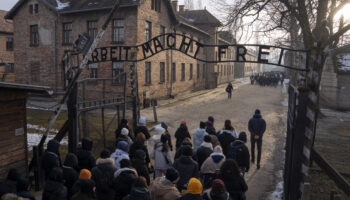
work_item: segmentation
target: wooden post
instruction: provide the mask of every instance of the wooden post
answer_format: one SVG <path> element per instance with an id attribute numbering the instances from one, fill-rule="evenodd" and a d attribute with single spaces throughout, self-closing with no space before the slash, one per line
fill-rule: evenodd
<path id="1" fill-rule="evenodd" d="M 71 153 L 76 153 L 78 141 L 77 134 L 77 125 L 76 127 L 77 121 L 76 117 L 77 115 L 77 110 L 76 106 L 77 100 L 77 84 L 75 83 L 73 87 L 72 91 L 69 95 L 69 97 L 67 103 L 68 115 L 69 127 L 68 132 L 69 130 L 68 139 L 68 151 Z"/>
<path id="2" fill-rule="evenodd" d="M 153 100 L 151 101 L 153 109 L 154 121 L 157 122 L 158 122 L 156 108 L 156 100 Z"/>
<path id="3" fill-rule="evenodd" d="M 84 112 L 81 112 L 82 127 L 82 131 L 84 138 L 87 135 L 89 135 L 89 131 L 87 125 L 87 115 L 86 111 L 82 111 Z M 84 82 L 86 81 L 82 82 L 82 102 L 85 102 L 86 98 L 85 96 L 86 86 L 86 82 Z"/>

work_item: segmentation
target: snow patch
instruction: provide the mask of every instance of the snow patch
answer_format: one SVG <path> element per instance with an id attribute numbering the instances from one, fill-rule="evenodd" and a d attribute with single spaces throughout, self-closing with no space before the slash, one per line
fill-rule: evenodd
<path id="1" fill-rule="evenodd" d="M 69 7 L 70 3 L 71 2 L 67 2 L 63 3 L 59 0 L 56 0 L 57 5 L 56 9 L 58 10 L 65 9 L 63 8 Z"/>
<path id="2" fill-rule="evenodd" d="M 33 147 L 33 146 L 38 145 L 42 137 L 42 134 L 34 133 L 27 133 L 27 138 L 28 150 L 31 151 Z M 51 135 L 49 134 L 46 139 L 44 147 L 45 145 L 46 147 L 47 142 L 52 139 L 54 139 L 55 135 Z M 62 145 L 66 146 L 68 145 L 68 141 L 67 138 L 63 138 L 60 143 Z"/>
<path id="3" fill-rule="evenodd" d="M 274 200 L 283 200 L 283 192 L 284 186 L 283 188 L 284 183 L 282 177 L 283 176 L 283 172 L 281 169 L 279 172 L 279 177 L 280 179 L 281 177 L 282 181 L 278 183 L 275 189 L 271 195 L 269 199 Z"/>
<path id="4" fill-rule="evenodd" d="M 34 130 L 43 132 L 47 130 L 45 129 L 47 128 L 43 127 L 37 125 L 27 124 L 27 129 L 34 129 Z M 54 133 L 58 133 L 58 130 L 56 129 L 50 129 L 50 132 Z"/>

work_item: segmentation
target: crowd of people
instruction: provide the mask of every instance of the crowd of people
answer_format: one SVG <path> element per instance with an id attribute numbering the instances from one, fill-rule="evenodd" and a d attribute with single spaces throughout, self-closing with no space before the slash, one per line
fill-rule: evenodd
<path id="1" fill-rule="evenodd" d="M 257 168 L 260 169 L 262 138 L 266 128 L 266 122 L 261 118 L 260 110 L 256 110 L 254 115 L 249 121 L 248 128 L 250 132 L 252 149 L 251 156 L 246 144 L 248 135 L 244 132 L 237 133 L 230 120 L 225 120 L 224 127 L 220 130 L 216 131 L 214 117 L 210 116 L 206 122 L 201 121 L 197 130 L 191 135 L 188 130 L 186 121 L 182 121 L 174 134 L 176 141 L 174 150 L 172 144 L 172 137 L 165 122 L 155 128 L 156 136 L 160 136 L 153 147 L 148 148 L 151 136 L 147 127 L 145 118 L 140 118 L 138 127 L 133 131 L 129 128 L 127 119 L 122 120 L 116 131 L 116 147 L 114 153 L 106 149 L 101 151 L 99 156 L 96 160 L 92 153 L 93 142 L 88 139 L 82 139 L 81 145 L 76 154 L 68 153 L 62 164 L 59 149 L 60 143 L 55 140 L 50 140 L 47 145 L 47 149 L 42 158 L 41 166 L 45 179 L 45 183 L 42 195 L 42 200 L 90 200 L 94 199 L 103 200 L 205 200 L 244 200 L 248 187 L 244 178 L 245 173 L 249 171 L 251 162 L 254 163 L 254 147 L 256 142 L 258 147 Z M 0 183 L 0 199 L 36 199 L 28 191 L 28 181 L 20 177 L 17 169 L 11 169 L 6 180 Z"/>
<path id="2" fill-rule="evenodd" d="M 280 83 L 282 86 L 285 78 L 285 76 L 283 72 L 265 72 L 260 74 L 252 75 L 250 76 L 251 84 L 252 85 L 257 84 L 261 86 L 266 86 L 277 87 L 279 83 Z"/>

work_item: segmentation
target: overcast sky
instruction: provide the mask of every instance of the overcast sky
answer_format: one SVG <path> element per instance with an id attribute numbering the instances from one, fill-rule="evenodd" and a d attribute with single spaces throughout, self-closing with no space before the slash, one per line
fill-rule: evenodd
<path id="1" fill-rule="evenodd" d="M 15 4 L 18 0 L 0 0 L 0 10 L 5 10 L 7 11 L 11 9 Z"/>

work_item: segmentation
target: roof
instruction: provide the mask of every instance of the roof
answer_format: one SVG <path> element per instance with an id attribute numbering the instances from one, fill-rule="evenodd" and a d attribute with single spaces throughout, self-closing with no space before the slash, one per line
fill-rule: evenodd
<path id="1" fill-rule="evenodd" d="M 208 11 L 206 10 L 185 10 L 187 11 L 177 12 L 177 15 L 182 19 L 189 23 L 196 25 L 203 24 L 210 24 L 218 26 L 222 26 L 222 23 Z"/>
<path id="2" fill-rule="evenodd" d="M 232 34 L 233 33 L 231 33 L 228 31 L 218 31 L 219 39 L 225 40 L 223 41 L 230 43 L 230 44 L 234 43 L 232 44 L 236 43 L 235 39 Z"/>
<path id="3" fill-rule="evenodd" d="M 14 83 L 4 82 L 0 82 L 0 88 L 10 89 L 17 90 L 26 91 L 36 93 L 47 94 L 51 95 L 53 92 L 50 87 L 44 86 L 39 86 L 23 84 Z"/>
<path id="4" fill-rule="evenodd" d="M 6 20 L 4 19 L 6 18 L 4 18 L 7 13 L 7 11 L 0 10 L 0 32 L 13 33 L 13 26 L 12 21 Z"/>

